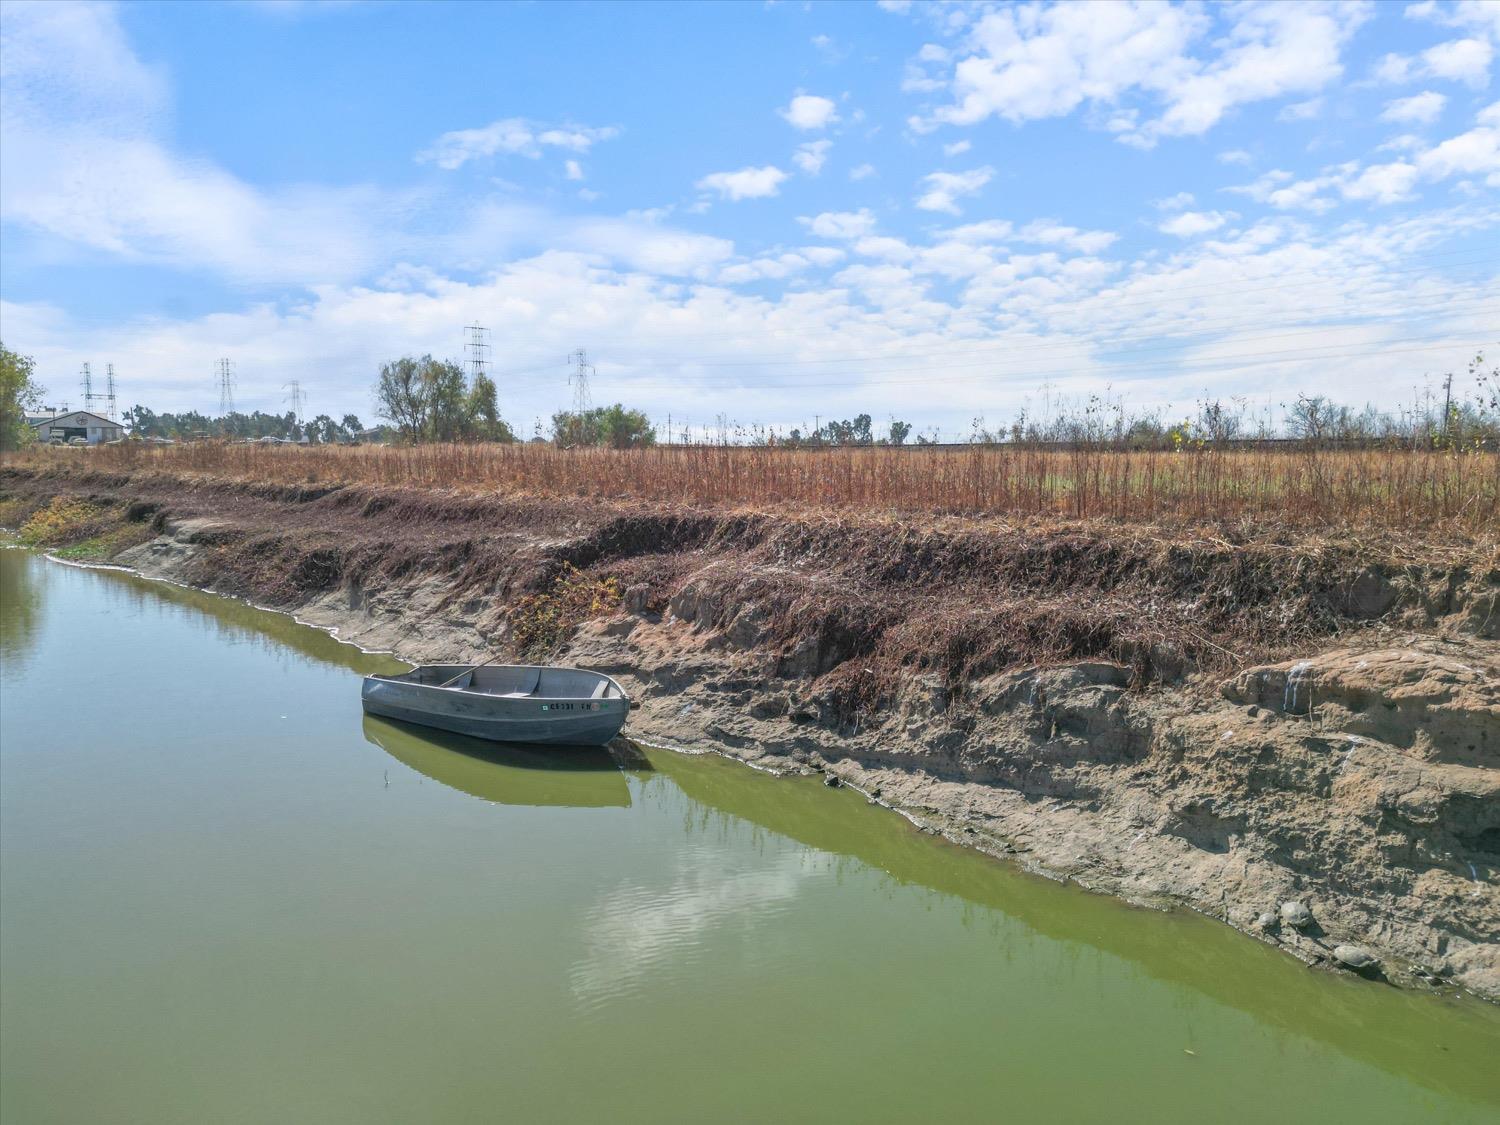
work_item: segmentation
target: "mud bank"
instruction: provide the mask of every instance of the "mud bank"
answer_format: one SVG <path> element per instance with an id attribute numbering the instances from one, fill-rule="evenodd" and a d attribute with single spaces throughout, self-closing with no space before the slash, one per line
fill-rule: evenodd
<path id="1" fill-rule="evenodd" d="M 1337 969 L 1374 958 L 1361 972 L 1396 983 L 1458 986 L 1500 1000 L 1500 571 L 1490 545 L 1316 544 L 1227 529 L 1196 533 L 1094 526 L 1018 527 L 994 522 L 843 518 L 684 510 L 588 500 L 527 500 L 370 488 L 289 489 L 161 477 L 8 471 L 0 475 L 5 524 L 71 502 L 46 542 L 152 576 L 250 598 L 415 662 L 501 652 L 584 664 L 615 674 L 642 703 L 627 733 L 658 745 L 726 753 L 767 769 L 822 771 L 954 839 L 1044 873 L 1149 906 L 1187 905 L 1314 964 Z"/>

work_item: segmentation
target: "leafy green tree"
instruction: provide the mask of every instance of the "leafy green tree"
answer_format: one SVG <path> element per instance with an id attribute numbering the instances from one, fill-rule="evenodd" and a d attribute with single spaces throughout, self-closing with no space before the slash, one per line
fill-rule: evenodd
<path id="1" fill-rule="evenodd" d="M 463 369 L 456 363 L 449 361 L 435 361 L 426 356 L 422 366 L 421 377 L 423 402 L 425 409 L 422 437 L 429 441 L 456 441 L 470 437 L 467 387 Z"/>
<path id="2" fill-rule="evenodd" d="M 500 417 L 497 400 L 497 391 L 494 382 L 485 374 L 477 373 L 469 387 L 467 403 L 468 423 L 472 436 L 478 440 L 489 441 L 513 442 L 516 436 L 506 422 Z"/>
<path id="3" fill-rule="evenodd" d="M 43 390 L 34 380 L 35 364 L 33 358 L 8 350 L 0 343 L 0 449 L 14 450 L 33 441 L 35 434 L 26 420 L 26 412 L 39 406 Z"/>
<path id="4" fill-rule="evenodd" d="M 421 361 L 408 356 L 382 365 L 376 389 L 377 412 L 380 416 L 393 424 L 404 441 L 415 442 L 422 437 L 425 415 L 424 385 L 421 374 L 422 365 L 432 361 L 430 355 Z"/>

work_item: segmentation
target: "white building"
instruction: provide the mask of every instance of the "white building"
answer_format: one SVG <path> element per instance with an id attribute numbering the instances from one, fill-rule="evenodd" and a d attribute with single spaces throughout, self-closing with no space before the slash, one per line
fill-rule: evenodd
<path id="1" fill-rule="evenodd" d="M 70 443 L 75 438 L 83 438 L 90 445 L 124 438 L 124 427 L 119 423 L 88 411 L 73 411 L 62 414 L 28 415 L 27 421 L 33 428 L 40 443 L 45 444 L 55 441 Z"/>

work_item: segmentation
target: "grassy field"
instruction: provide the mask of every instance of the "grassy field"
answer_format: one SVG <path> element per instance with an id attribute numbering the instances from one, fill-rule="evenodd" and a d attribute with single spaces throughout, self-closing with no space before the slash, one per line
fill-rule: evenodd
<path id="1" fill-rule="evenodd" d="M 452 444 L 410 446 L 272 447 L 204 442 L 157 448 L 132 443 L 89 449 L 36 449 L 8 456 L 6 463 L 41 468 L 164 473 L 287 484 L 370 484 L 555 497 L 577 497 L 771 509 L 1095 519 L 1135 522 L 1247 523 L 1295 528 L 1441 532 L 1490 540 L 1500 525 L 1500 454 L 1480 452 L 1296 449 L 1137 451 L 1092 447 L 1064 450 L 1026 447 L 785 449 L 731 446 L 662 447 L 642 450 L 561 450 L 544 445 Z"/>

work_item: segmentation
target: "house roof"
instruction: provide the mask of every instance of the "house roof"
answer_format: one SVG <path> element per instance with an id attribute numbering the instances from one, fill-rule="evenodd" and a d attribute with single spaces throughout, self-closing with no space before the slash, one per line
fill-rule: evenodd
<path id="1" fill-rule="evenodd" d="M 48 423 L 57 423 L 70 424 L 71 419 L 88 419 L 109 426 L 124 428 L 122 424 L 88 411 L 72 411 L 64 414 L 54 415 L 27 415 L 27 422 L 33 426 L 38 426 Z M 80 423 L 72 422 L 74 426 Z"/>

